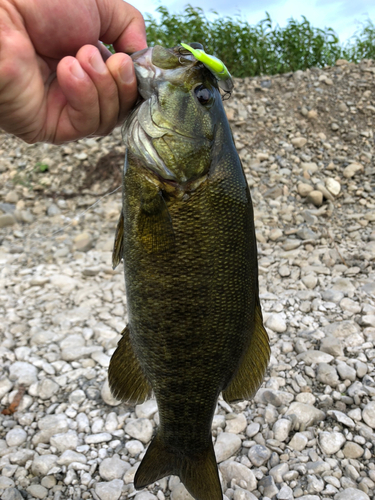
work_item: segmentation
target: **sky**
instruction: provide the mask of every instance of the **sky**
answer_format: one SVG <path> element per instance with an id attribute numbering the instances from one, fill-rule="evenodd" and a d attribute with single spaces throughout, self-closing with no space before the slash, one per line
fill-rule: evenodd
<path id="1" fill-rule="evenodd" d="M 303 14 L 314 27 L 322 28 L 329 27 L 333 28 L 339 36 L 340 42 L 346 42 L 368 17 L 375 23 L 375 0 L 244 0 L 191 0 L 187 1 L 169 0 L 143 0 L 138 3 L 127 0 L 139 9 L 143 13 L 155 14 L 155 9 L 161 4 L 167 7 L 170 12 L 178 13 L 183 11 L 185 5 L 189 3 L 194 6 L 199 6 L 208 14 L 211 9 L 216 10 L 220 16 L 235 16 L 239 11 L 250 24 L 256 24 L 265 17 L 265 12 L 268 11 L 274 24 L 278 24 L 282 27 L 286 25 L 288 19 L 292 17 L 300 21 Z"/>

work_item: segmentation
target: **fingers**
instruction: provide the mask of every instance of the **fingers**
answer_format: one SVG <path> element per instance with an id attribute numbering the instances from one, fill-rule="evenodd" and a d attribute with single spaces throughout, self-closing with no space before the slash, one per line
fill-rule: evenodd
<path id="1" fill-rule="evenodd" d="M 118 53 L 111 56 L 107 61 L 107 66 L 117 86 L 119 101 L 119 111 L 117 124 L 121 124 L 133 106 L 138 96 L 137 84 L 133 62 L 129 56 L 121 53 Z"/>
<path id="2" fill-rule="evenodd" d="M 49 97 L 51 113 L 50 118 L 50 128 L 55 129 L 55 135 L 50 141 L 59 143 L 90 135 L 103 135 L 109 133 L 117 124 L 121 123 L 133 105 L 137 97 L 137 86 L 133 64 L 130 57 L 125 54 L 116 54 L 110 57 L 105 64 L 96 46 L 85 46 L 77 52 L 77 57 L 66 57 L 59 64 L 57 68 L 57 81 L 51 86 Z M 62 107 L 57 105 L 59 99 L 57 82 L 60 87 L 62 93 L 60 99 Z M 65 103 L 61 102 L 61 98 L 65 99 Z M 52 106 L 55 106 L 54 112 Z"/>
<path id="3" fill-rule="evenodd" d="M 136 8 L 122 0 L 108 2 L 98 2 L 98 7 L 100 12 L 102 23 L 100 38 L 105 43 L 113 44 L 117 52 L 123 52 L 130 53 L 147 48 L 146 33 L 144 20 L 142 15 Z"/>

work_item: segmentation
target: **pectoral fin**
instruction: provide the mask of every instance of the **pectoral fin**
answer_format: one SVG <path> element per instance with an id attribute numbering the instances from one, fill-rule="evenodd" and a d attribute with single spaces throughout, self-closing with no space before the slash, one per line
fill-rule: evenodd
<path id="1" fill-rule="evenodd" d="M 109 384 L 114 397 L 128 403 L 135 404 L 141 403 L 151 396 L 152 390 L 142 370 L 138 360 L 135 355 L 130 340 L 130 336 L 129 325 L 124 330 L 116 350 L 112 356 L 110 363 L 108 375 Z"/>
<path id="2" fill-rule="evenodd" d="M 113 250 L 112 255 L 112 265 L 114 269 L 119 265 L 123 257 L 123 252 L 124 230 L 124 218 L 122 211 L 117 225 Z"/>
<path id="3" fill-rule="evenodd" d="M 148 253 L 160 253 L 168 251 L 175 245 L 175 237 L 171 217 L 162 192 L 158 190 L 157 194 L 149 198 L 143 199 L 141 205 L 141 211 L 139 215 L 139 225 L 141 241 Z"/>
<path id="4" fill-rule="evenodd" d="M 259 298 L 257 298 L 255 309 L 255 325 L 248 349 L 243 358 L 239 368 L 235 376 L 230 382 L 223 392 L 224 399 L 228 402 L 251 399 L 259 387 L 263 379 L 268 363 L 270 355 L 270 351 L 268 335 L 263 325 L 263 320 Z"/>

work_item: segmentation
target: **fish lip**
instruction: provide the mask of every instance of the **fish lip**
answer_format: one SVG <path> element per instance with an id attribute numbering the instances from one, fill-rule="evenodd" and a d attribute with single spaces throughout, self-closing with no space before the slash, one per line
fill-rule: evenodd
<path id="1" fill-rule="evenodd" d="M 151 97 L 155 90 L 154 86 L 158 76 L 161 76 L 161 69 L 156 66 L 152 63 L 152 57 L 153 47 L 144 49 L 135 53 L 131 56 L 134 66 L 137 80 L 138 84 L 138 91 L 142 98 L 146 100 Z"/>

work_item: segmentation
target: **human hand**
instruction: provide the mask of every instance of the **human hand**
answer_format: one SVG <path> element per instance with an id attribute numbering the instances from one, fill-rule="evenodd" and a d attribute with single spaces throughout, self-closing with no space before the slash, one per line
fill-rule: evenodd
<path id="1" fill-rule="evenodd" d="M 143 17 L 138 10 L 121 0 L 0 0 L 0 127 L 30 143 L 43 141 L 57 144 L 91 135 L 105 135 L 122 122 L 137 98 L 137 87 L 133 63 L 127 54 L 147 47 Z M 112 43 L 117 53 L 109 57 L 110 53 L 99 41 Z"/>

